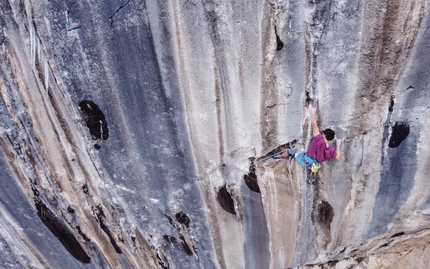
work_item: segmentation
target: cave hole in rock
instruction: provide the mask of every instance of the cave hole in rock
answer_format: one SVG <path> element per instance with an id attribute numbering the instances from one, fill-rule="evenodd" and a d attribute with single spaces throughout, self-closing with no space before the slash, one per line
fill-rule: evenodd
<path id="1" fill-rule="evenodd" d="M 403 122 L 396 122 L 396 123 L 392 128 L 392 132 L 391 137 L 390 137 L 388 146 L 391 148 L 395 148 L 399 146 L 400 145 L 402 141 L 404 141 L 409 134 L 410 133 L 410 129 L 409 125 Z"/>
<path id="2" fill-rule="evenodd" d="M 339 264 L 339 260 L 331 260 L 327 262 L 328 266 L 333 267 L 335 267 L 338 262 Z"/>
<path id="3" fill-rule="evenodd" d="M 330 226 L 332 222 L 334 215 L 334 211 L 332 206 L 326 201 L 321 201 L 321 202 L 318 206 L 318 214 L 317 218 L 321 225 L 328 229 L 330 229 Z"/>
<path id="4" fill-rule="evenodd" d="M 190 222 L 190 220 L 188 216 L 184 213 L 183 212 L 183 211 L 178 212 L 180 213 L 175 214 L 176 220 L 180 223 L 185 224 L 187 228 L 189 228 Z"/>
<path id="5" fill-rule="evenodd" d="M 391 236 L 391 238 L 393 238 L 401 236 L 405 234 L 404 232 L 401 232 L 397 233 Z"/>
<path id="6" fill-rule="evenodd" d="M 173 236 L 165 235 L 163 235 L 163 239 L 170 243 L 175 244 L 177 243 L 177 239 Z"/>
<path id="7" fill-rule="evenodd" d="M 109 131 L 107 123 L 105 119 L 105 115 L 101 110 L 99 106 L 90 100 L 84 100 L 79 103 L 80 110 L 84 113 L 86 120 L 87 126 L 89 129 L 91 136 L 93 140 L 101 139 L 103 140 L 107 140 L 109 136 Z"/>
<path id="8" fill-rule="evenodd" d="M 236 215 L 236 213 L 234 205 L 234 201 L 231 195 L 227 189 L 226 185 L 224 185 L 224 186 L 220 188 L 217 195 L 217 199 L 222 208 L 227 212 L 232 214 Z"/>
<path id="9" fill-rule="evenodd" d="M 68 212 L 72 214 L 76 213 L 75 212 L 75 210 L 71 207 L 69 206 L 67 209 Z"/>
<path id="10" fill-rule="evenodd" d="M 259 193 L 261 193 L 258 183 L 257 177 L 255 173 L 255 166 L 251 166 L 249 170 L 249 173 L 244 175 L 244 177 L 243 177 L 246 184 L 250 190 Z"/>
<path id="11" fill-rule="evenodd" d="M 102 148 L 101 147 L 99 144 L 94 144 L 94 148 L 98 150 Z"/>
<path id="12" fill-rule="evenodd" d="M 61 243 L 65 248 L 74 258 L 83 263 L 87 264 L 91 262 L 91 259 L 80 244 L 72 232 L 68 229 L 66 225 L 62 223 L 44 203 L 38 199 L 35 199 L 35 205 L 37 210 L 37 214 L 41 220 L 50 231 L 58 238 Z"/>
<path id="13" fill-rule="evenodd" d="M 89 192 L 88 184 L 86 182 L 82 187 L 83 192 L 86 194 L 90 193 Z"/>

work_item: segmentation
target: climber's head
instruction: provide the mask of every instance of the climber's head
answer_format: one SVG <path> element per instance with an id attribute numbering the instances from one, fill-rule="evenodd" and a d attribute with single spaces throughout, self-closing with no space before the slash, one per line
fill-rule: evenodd
<path id="1" fill-rule="evenodd" d="M 335 132 L 333 130 L 329 129 L 325 129 L 323 132 L 323 135 L 324 133 L 326 139 L 329 141 L 333 140 L 335 136 Z"/>

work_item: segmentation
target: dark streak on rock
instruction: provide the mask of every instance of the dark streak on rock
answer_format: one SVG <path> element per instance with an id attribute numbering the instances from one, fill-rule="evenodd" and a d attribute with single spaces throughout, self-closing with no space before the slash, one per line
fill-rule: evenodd
<path id="1" fill-rule="evenodd" d="M 76 238 L 70 230 L 53 214 L 51 210 L 47 208 L 43 202 L 37 198 L 35 198 L 35 202 L 37 213 L 41 220 L 52 233 L 58 238 L 61 243 L 70 254 L 76 259 L 83 263 L 87 264 L 91 262 L 91 258 L 87 254 Z"/>
<path id="2" fill-rule="evenodd" d="M 76 228 L 78 232 L 86 242 L 91 242 L 91 240 L 86 236 L 87 235 L 83 233 L 79 225 L 77 226 L 76 227 Z"/>
<path id="3" fill-rule="evenodd" d="M 390 100 L 389 108 L 389 112 L 392 112 L 393 110 L 394 104 L 394 100 L 392 100 L 394 99 Z"/>
<path id="4" fill-rule="evenodd" d="M 113 18 L 117 15 L 118 12 L 129 4 L 131 0 L 128 1 L 128 2 L 123 5 L 120 6 L 114 13 L 114 14 L 109 17 L 109 22 L 110 20 L 112 26 L 113 22 Z"/>
<path id="5" fill-rule="evenodd" d="M 158 260 L 158 264 L 162 267 L 161 268 L 165 269 L 169 269 L 170 268 L 167 260 L 161 258 L 159 253 L 157 251 L 156 256 Z"/>
<path id="6" fill-rule="evenodd" d="M 312 101 L 313 103 L 313 100 L 310 96 L 310 92 L 308 91 L 306 91 L 305 93 L 306 95 L 306 97 L 305 102 L 307 108 Z"/>
<path id="7" fill-rule="evenodd" d="M 391 238 L 392 238 L 404 235 L 406 233 L 402 232 L 398 232 L 400 233 L 397 233 L 391 236 Z"/>
<path id="8" fill-rule="evenodd" d="M 388 247 L 390 244 L 391 243 L 395 240 L 392 240 L 380 246 L 379 248 Z"/>
<path id="9" fill-rule="evenodd" d="M 106 234 L 108 236 L 113 247 L 118 254 L 122 254 L 122 252 L 118 245 L 117 244 L 110 231 L 104 222 L 105 215 L 103 210 L 101 206 L 100 205 L 95 208 L 93 208 L 93 210 L 95 213 L 97 217 L 97 219 L 101 228 Z"/>
<path id="10" fill-rule="evenodd" d="M 168 219 L 168 220 L 171 225 L 175 227 L 176 227 L 174 222 L 172 218 L 166 214 L 163 215 Z"/>
<path id="11" fill-rule="evenodd" d="M 190 247 L 185 240 L 185 239 L 180 233 L 179 235 L 179 239 L 182 241 L 179 243 L 179 247 L 189 256 L 193 256 L 193 252 Z M 178 243 L 178 239 L 177 241 L 176 237 L 168 235 L 163 235 L 163 239 L 170 243 L 170 244 L 177 245 Z"/>
<path id="12" fill-rule="evenodd" d="M 222 208 L 227 212 L 232 214 L 236 215 L 234 204 L 234 201 L 231 195 L 228 191 L 226 187 L 226 185 L 224 185 L 224 186 L 220 188 L 218 192 L 217 199 Z"/>
<path id="13" fill-rule="evenodd" d="M 277 45 L 276 50 L 278 51 L 282 50 L 282 49 L 284 45 L 284 44 L 280 38 L 278 34 L 277 27 L 275 26 L 276 41 Z"/>
<path id="14" fill-rule="evenodd" d="M 340 260 L 330 260 L 332 261 L 328 261 L 328 263 L 327 263 L 329 267 L 335 267 L 336 265 L 339 261 Z"/>
<path id="15" fill-rule="evenodd" d="M 39 192 L 35 186 L 33 184 L 32 189 L 33 193 L 37 198 L 39 196 Z"/>
<path id="16" fill-rule="evenodd" d="M 5 41 L 5 37 L 2 31 L 0 29 L 0 45 L 2 45 Z"/>
<path id="17" fill-rule="evenodd" d="M 228 177 L 230 173 L 228 166 L 226 164 L 222 164 L 221 166 L 221 170 L 223 177 Z"/>
<path id="18" fill-rule="evenodd" d="M 182 249 L 187 255 L 192 256 L 193 254 L 193 252 L 190 247 L 187 243 L 182 235 L 179 235 L 182 242 L 181 243 L 181 247 Z"/>

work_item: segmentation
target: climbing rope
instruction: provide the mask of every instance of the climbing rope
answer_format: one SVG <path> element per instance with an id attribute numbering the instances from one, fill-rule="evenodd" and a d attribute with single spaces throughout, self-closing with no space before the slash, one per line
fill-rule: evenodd
<path id="1" fill-rule="evenodd" d="M 262 162 L 271 158 L 286 151 L 287 151 L 288 148 L 286 148 L 284 149 L 266 157 L 262 159 L 253 162 L 248 166 L 250 167 L 254 166 L 258 163 Z M 205 187 L 206 187 L 210 184 L 217 181 L 223 180 L 223 178 L 219 178 L 212 180 L 208 180 L 207 182 L 203 180 L 202 180 L 198 177 L 197 176 L 197 181 L 202 182 Z M 255 149 L 253 149 L 253 152 L 255 156 L 256 154 Z"/>
<path id="2" fill-rule="evenodd" d="M 252 167 L 250 166 L 254 166 L 258 163 L 269 159 L 273 157 L 286 151 L 289 148 L 285 148 L 287 149 L 284 149 L 278 152 L 264 158 L 253 162 L 248 166 Z"/>

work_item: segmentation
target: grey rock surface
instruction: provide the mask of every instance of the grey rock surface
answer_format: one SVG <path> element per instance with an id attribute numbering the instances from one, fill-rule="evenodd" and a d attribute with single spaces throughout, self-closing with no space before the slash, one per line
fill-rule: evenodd
<path id="1" fill-rule="evenodd" d="M 429 263 L 423 242 L 428 242 L 430 192 L 427 177 L 430 171 L 429 126 L 430 25 L 429 2 L 424 0 L 357 1 L 353 0 L 321 1 L 272 0 L 264 1 L 186 0 L 182 1 L 140 0 L 103 1 L 37 0 L 0 0 L 0 167 L 3 172 L 0 177 L 0 268 L 282 268 L 326 265 L 330 268 L 381 268 L 385 266 L 423 266 Z M 323 128 L 332 128 L 343 142 L 340 161 L 329 160 L 322 165 L 316 186 L 306 184 L 307 172 L 294 161 L 264 159 L 288 146 L 304 151 L 312 139 L 308 110 L 309 103 L 317 107 L 318 124 Z M 394 253 L 400 253 L 404 258 L 396 259 Z"/>

